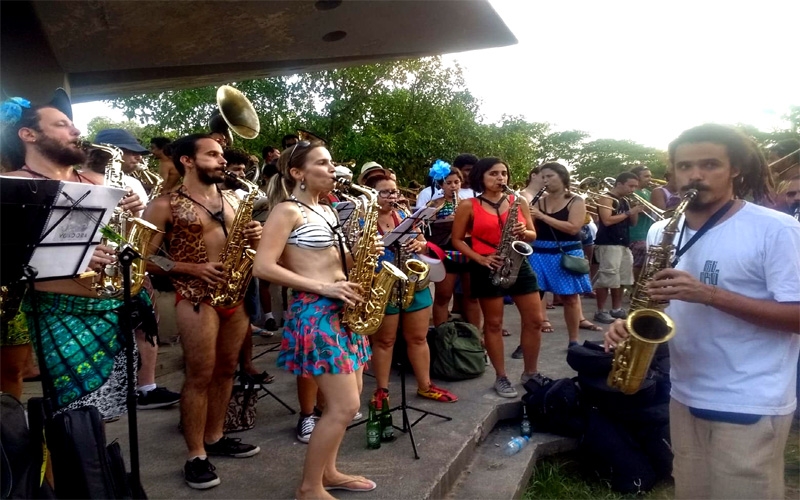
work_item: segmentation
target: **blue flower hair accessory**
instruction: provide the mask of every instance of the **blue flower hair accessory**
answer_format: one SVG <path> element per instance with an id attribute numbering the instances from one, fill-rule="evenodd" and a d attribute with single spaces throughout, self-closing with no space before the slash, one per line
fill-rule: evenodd
<path id="1" fill-rule="evenodd" d="M 30 101 L 20 97 L 12 97 L 0 104 L 0 122 L 10 124 L 16 123 L 21 117 L 23 112 L 22 108 L 30 108 Z"/>
<path id="2" fill-rule="evenodd" d="M 440 181 L 447 177 L 450 173 L 451 165 L 439 159 L 437 159 L 433 164 L 429 171 L 429 174 L 434 181 Z"/>

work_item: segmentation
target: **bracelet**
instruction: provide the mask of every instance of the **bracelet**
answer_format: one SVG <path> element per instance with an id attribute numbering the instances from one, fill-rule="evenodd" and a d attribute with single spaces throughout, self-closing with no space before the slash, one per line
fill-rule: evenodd
<path id="1" fill-rule="evenodd" d="M 711 306 L 713 303 L 716 292 L 718 287 L 714 285 L 712 285 L 712 291 L 711 291 L 707 300 L 705 304 L 707 306 Z"/>

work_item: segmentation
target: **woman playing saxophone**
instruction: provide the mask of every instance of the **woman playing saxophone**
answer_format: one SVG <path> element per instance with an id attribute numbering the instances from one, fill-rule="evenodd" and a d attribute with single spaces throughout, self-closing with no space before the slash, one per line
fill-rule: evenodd
<path id="1" fill-rule="evenodd" d="M 503 313 L 503 297 L 511 294 L 521 316 L 521 342 L 524 358 L 523 383 L 532 378 L 540 377 L 537 364 L 541 340 L 542 318 L 537 280 L 527 260 L 522 261 L 515 283 L 509 288 L 503 288 L 492 284 L 491 273 L 503 264 L 497 252 L 502 243 L 501 236 L 505 224 L 512 224 L 513 234 L 516 239 L 531 242 L 536 238 L 527 201 L 505 193 L 509 179 L 509 170 L 507 164 L 497 157 L 483 158 L 473 167 L 469 175 L 471 188 L 482 193 L 479 197 L 462 201 L 458 207 L 455 218 L 452 237 L 454 248 L 466 254 L 470 258 L 471 286 L 472 297 L 478 298 L 484 317 L 484 329 L 486 350 L 496 372 L 495 391 L 502 397 L 512 398 L 517 396 L 517 391 L 506 376 L 502 335 Z M 516 220 L 508 221 L 508 214 L 516 202 L 518 207 Z M 465 235 L 469 232 L 472 236 L 471 245 L 466 242 Z"/>
<path id="2" fill-rule="evenodd" d="M 369 491 L 376 487 L 375 483 L 367 479 L 342 473 L 335 467 L 336 457 L 347 426 L 356 414 L 360 405 L 358 377 L 371 353 L 367 337 L 354 334 L 342 326 L 340 316 L 346 304 L 353 305 L 362 301 L 365 290 L 347 280 L 347 264 L 350 256 L 346 252 L 336 213 L 328 206 L 319 202 L 335 187 L 335 171 L 330 154 L 321 142 L 301 141 L 283 151 L 278 162 L 279 174 L 272 178 L 268 191 L 271 209 L 263 230 L 271 236 L 262 240 L 255 258 L 253 274 L 261 279 L 293 289 L 278 360 L 279 366 L 303 379 L 313 379 L 326 399 L 326 406 L 309 440 L 302 481 L 296 491 L 296 498 L 331 498 L 326 489 L 344 485 L 360 491 Z M 301 416 L 312 420 L 313 415 Z"/>
<path id="3" fill-rule="evenodd" d="M 429 376 L 430 354 L 427 342 L 427 336 L 432 300 L 429 288 L 425 288 L 416 291 L 410 304 L 404 307 L 402 313 L 394 303 L 387 305 L 384 319 L 379 330 L 373 337 L 373 368 L 377 384 L 372 400 L 379 410 L 382 406 L 383 400 L 389 397 L 389 378 L 392 362 L 393 351 L 398 329 L 399 314 L 403 315 L 403 335 L 406 341 L 408 357 L 418 383 L 417 395 L 442 402 L 455 402 L 458 398 L 448 391 L 433 385 Z M 378 232 L 382 235 L 392 231 L 405 218 L 405 214 L 396 210 L 393 205 L 399 196 L 396 182 L 387 176 L 374 175 L 367 180 L 367 185 L 378 192 Z M 416 238 L 408 242 L 402 254 L 407 255 L 425 252 L 427 243 L 420 232 Z M 380 262 L 393 262 L 396 258 L 393 251 L 387 250 Z M 398 268 L 405 270 L 406 266 L 404 262 L 394 262 Z M 406 286 L 415 286 L 412 282 Z"/>

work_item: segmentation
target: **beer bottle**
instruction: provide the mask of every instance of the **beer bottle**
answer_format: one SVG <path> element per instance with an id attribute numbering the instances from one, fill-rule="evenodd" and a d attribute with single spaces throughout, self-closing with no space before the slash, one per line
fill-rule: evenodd
<path id="1" fill-rule="evenodd" d="M 377 415 L 376 409 L 374 404 L 370 403 L 369 408 L 369 417 L 366 424 L 367 444 L 367 449 L 378 449 L 381 445 L 381 423 Z"/>
<path id="2" fill-rule="evenodd" d="M 385 442 L 392 441 L 394 438 L 393 425 L 391 413 L 389 409 L 388 399 L 383 399 L 382 403 L 382 407 L 380 416 L 381 432 L 381 440 Z"/>
<path id="3" fill-rule="evenodd" d="M 522 437 L 532 437 L 532 426 L 531 422 L 528 417 L 527 412 L 527 405 L 523 404 L 523 415 L 521 423 L 521 427 L 520 429 Z"/>

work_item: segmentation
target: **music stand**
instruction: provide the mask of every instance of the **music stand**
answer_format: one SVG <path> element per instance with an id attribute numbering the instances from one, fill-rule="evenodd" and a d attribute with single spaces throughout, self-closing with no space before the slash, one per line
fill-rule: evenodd
<path id="1" fill-rule="evenodd" d="M 409 436 L 412 446 L 415 460 L 420 458 L 412 429 L 415 425 L 429 415 L 437 417 L 447 421 L 452 421 L 451 417 L 409 405 L 406 392 L 406 365 L 405 358 L 394 361 L 398 365 L 401 385 L 401 403 L 393 408 L 388 409 L 391 414 L 400 409 L 402 416 L 402 427 L 393 424 L 393 427 Z M 395 265 L 402 270 L 399 260 L 400 251 L 403 244 L 412 239 L 416 238 L 417 225 L 431 217 L 435 214 L 436 210 L 432 208 L 423 207 L 407 218 L 390 233 L 384 236 L 384 243 L 389 242 L 388 246 L 392 248 L 395 258 Z M 401 280 L 398 285 L 398 317 L 397 336 L 403 335 L 403 311 L 402 298 L 408 285 L 406 280 Z M 411 422 L 408 415 L 408 409 L 421 413 L 417 419 Z M 347 429 L 366 423 L 367 419 L 351 425 Z"/>

